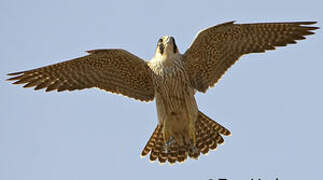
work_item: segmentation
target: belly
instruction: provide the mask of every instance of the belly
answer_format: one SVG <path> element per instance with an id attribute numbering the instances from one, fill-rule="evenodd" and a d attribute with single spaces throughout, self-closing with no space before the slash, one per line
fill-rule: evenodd
<path id="1" fill-rule="evenodd" d="M 175 85 L 170 87 L 169 90 L 162 92 L 156 92 L 156 104 L 158 116 L 158 120 L 160 124 L 163 124 L 165 120 L 166 121 L 170 119 L 173 119 L 174 116 L 178 117 L 178 121 L 188 121 L 190 120 L 195 121 L 197 117 L 197 110 L 198 112 L 197 106 L 194 95 L 194 90 L 188 87 L 173 87 L 177 85 Z"/>
<path id="2" fill-rule="evenodd" d="M 184 82 L 181 82 L 181 80 L 172 80 L 172 82 L 164 83 L 162 87 L 156 93 L 156 104 L 159 124 L 163 125 L 163 131 L 165 143 L 169 141 L 172 136 L 179 144 L 190 143 L 190 141 L 194 140 L 195 132 L 195 123 L 197 116 L 198 110 L 194 95 L 194 89 L 188 86 L 188 83 Z"/>

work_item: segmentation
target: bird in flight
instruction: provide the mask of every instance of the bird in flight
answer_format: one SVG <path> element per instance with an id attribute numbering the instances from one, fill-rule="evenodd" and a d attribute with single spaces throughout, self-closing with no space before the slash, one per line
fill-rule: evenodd
<path id="1" fill-rule="evenodd" d="M 202 154 L 206 154 L 211 150 L 215 150 L 219 144 L 223 144 L 224 140 L 222 136 L 230 136 L 230 131 L 210 118 L 199 110 L 194 96 L 197 91 L 204 93 L 216 84 L 221 77 L 242 55 L 252 53 L 261 53 L 279 46 L 285 46 L 289 44 L 295 44 L 297 40 L 303 40 L 308 35 L 314 34 L 313 30 L 319 27 L 310 26 L 317 22 L 293 22 L 271 23 L 236 24 L 232 21 L 211 27 L 200 31 L 193 42 L 184 54 L 180 53 L 173 37 L 169 36 L 163 36 L 158 41 L 154 56 L 148 62 L 122 49 L 101 49 L 87 51 L 89 55 L 59 63 L 35 69 L 8 74 L 13 84 L 26 84 L 22 87 L 32 87 L 36 90 L 46 88 L 46 92 L 54 90 L 60 91 L 69 90 L 69 91 L 95 87 L 142 101 L 156 101 L 158 124 L 143 150 L 141 156 L 150 155 L 151 162 L 157 160 L 161 163 L 170 162 L 168 163 L 183 162 L 189 157 L 196 159 Z"/>

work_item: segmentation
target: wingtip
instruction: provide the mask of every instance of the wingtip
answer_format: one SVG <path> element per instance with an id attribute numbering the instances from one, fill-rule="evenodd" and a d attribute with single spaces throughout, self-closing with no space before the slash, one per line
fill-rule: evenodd
<path id="1" fill-rule="evenodd" d="M 24 73 L 23 71 L 19 72 L 9 73 L 6 75 L 10 76 L 13 76 L 18 75 Z"/>
<path id="2" fill-rule="evenodd" d="M 295 23 L 298 27 L 303 28 L 308 31 L 308 32 L 307 36 L 308 35 L 314 34 L 314 32 L 310 32 L 318 29 L 320 29 L 320 27 L 316 26 L 311 26 L 309 25 L 313 25 L 317 23 L 317 21 L 304 21 L 302 22 L 295 22 L 294 25 Z"/>
<path id="3" fill-rule="evenodd" d="M 310 25 L 315 24 L 319 21 L 302 21 L 304 22 L 299 22 L 299 24 L 306 25 Z"/>
<path id="4" fill-rule="evenodd" d="M 6 79 L 6 81 L 12 81 L 16 80 L 16 77 L 14 77 Z"/>
<path id="5" fill-rule="evenodd" d="M 14 76 L 15 77 L 11 77 L 7 79 L 5 80 L 7 81 L 12 81 L 19 80 L 24 76 L 18 73 L 11 73 L 6 75 L 10 76 Z"/>
<path id="6" fill-rule="evenodd" d="M 318 21 L 305 21 L 301 22 L 297 22 L 297 24 L 301 25 L 300 26 L 308 28 L 309 30 L 313 30 L 320 29 L 320 27 L 316 26 L 305 26 L 308 25 L 313 25 L 318 23 Z"/>
<path id="7" fill-rule="evenodd" d="M 216 26 L 223 26 L 233 24 L 237 21 L 234 20 L 232 21 L 230 21 L 219 24 Z"/>

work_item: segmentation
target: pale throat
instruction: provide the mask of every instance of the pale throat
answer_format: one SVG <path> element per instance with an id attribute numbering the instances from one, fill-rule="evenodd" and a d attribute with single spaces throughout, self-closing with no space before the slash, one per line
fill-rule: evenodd
<path id="1" fill-rule="evenodd" d="M 165 52 L 162 54 L 161 54 L 158 52 L 156 52 L 152 60 L 150 60 L 154 63 L 155 63 L 159 64 L 165 67 L 173 66 L 177 61 L 181 59 L 181 55 L 178 53 L 169 52 Z"/>

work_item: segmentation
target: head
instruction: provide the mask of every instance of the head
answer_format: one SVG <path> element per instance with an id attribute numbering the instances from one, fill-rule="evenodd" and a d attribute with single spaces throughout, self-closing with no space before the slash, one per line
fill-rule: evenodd
<path id="1" fill-rule="evenodd" d="M 162 36 L 158 41 L 156 50 L 155 55 L 156 56 L 171 56 L 179 53 L 176 45 L 175 40 L 172 36 Z"/>

